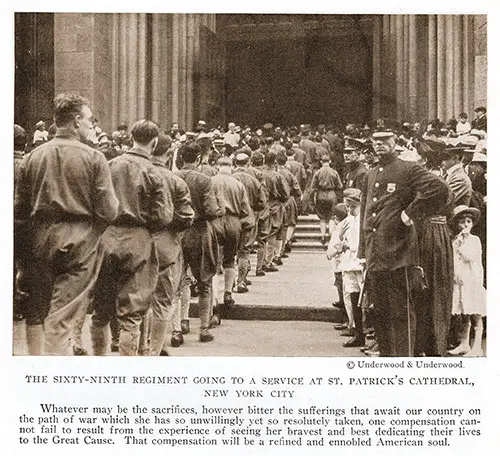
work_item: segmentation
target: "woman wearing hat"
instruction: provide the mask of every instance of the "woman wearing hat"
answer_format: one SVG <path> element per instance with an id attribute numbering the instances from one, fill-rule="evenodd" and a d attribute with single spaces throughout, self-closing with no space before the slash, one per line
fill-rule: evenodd
<path id="1" fill-rule="evenodd" d="M 483 285 L 483 268 L 481 260 L 482 248 L 479 237 L 472 235 L 470 231 L 480 218 L 480 213 L 478 209 L 460 205 L 453 210 L 452 224 L 459 232 L 453 240 L 454 264 L 454 285 L 452 314 L 462 316 L 462 323 L 459 335 L 459 345 L 448 353 L 454 355 L 483 356 L 481 345 L 483 330 L 482 318 L 486 313 L 486 291 Z M 469 342 L 471 325 L 474 329 L 474 339 L 471 347 Z"/>
<path id="2" fill-rule="evenodd" d="M 48 141 L 48 133 L 46 129 L 46 124 L 44 121 L 40 121 L 35 124 L 36 129 L 33 136 L 33 145 L 36 147 L 45 142 Z"/>

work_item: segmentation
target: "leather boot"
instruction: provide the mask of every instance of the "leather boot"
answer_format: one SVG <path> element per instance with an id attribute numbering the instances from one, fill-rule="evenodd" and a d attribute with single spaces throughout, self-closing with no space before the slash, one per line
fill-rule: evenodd
<path id="1" fill-rule="evenodd" d="M 353 310 L 355 326 L 354 331 L 354 336 L 349 340 L 342 345 L 345 347 L 363 347 L 365 344 L 365 338 L 363 330 L 362 315 L 362 310 L 357 304 L 359 293 L 352 293 Z"/>
<path id="2" fill-rule="evenodd" d="M 178 347 L 184 343 L 184 339 L 182 333 L 180 332 L 174 332 L 171 337 L 171 346 L 174 347 Z"/>
<path id="3" fill-rule="evenodd" d="M 259 247 L 257 250 L 257 256 L 256 275 L 258 276 L 265 275 L 263 268 L 264 264 L 265 254 L 265 247 Z"/>
<path id="4" fill-rule="evenodd" d="M 199 338 L 200 342 L 207 342 L 212 341 L 214 337 L 209 330 L 210 326 L 211 312 L 211 300 L 210 296 L 205 296 L 199 295 L 199 303 L 200 325 L 200 336 Z"/>
<path id="5" fill-rule="evenodd" d="M 138 351 L 139 338 L 140 336 L 139 332 L 139 328 L 133 332 L 129 330 L 124 330 L 123 327 L 120 333 L 119 352 L 121 356 L 136 356 Z"/>
<path id="6" fill-rule="evenodd" d="M 227 293 L 231 293 L 234 286 L 234 284 L 236 273 L 236 269 L 234 268 L 225 268 L 224 271 L 224 292 Z"/>
<path id="7" fill-rule="evenodd" d="M 151 322 L 151 331 L 150 350 L 149 354 L 152 356 L 159 356 L 165 341 L 166 333 L 168 324 L 168 320 L 162 320 L 153 318 Z"/>
<path id="8" fill-rule="evenodd" d="M 103 326 L 99 326 L 91 323 L 90 328 L 90 334 L 93 351 L 95 356 L 101 356 L 105 355 L 108 347 L 108 330 L 107 325 Z"/>
<path id="9" fill-rule="evenodd" d="M 246 258 L 238 258 L 238 269 L 237 288 L 239 293 L 240 287 L 245 287 L 246 289 L 246 279 L 248 272 L 248 262 Z"/>
<path id="10" fill-rule="evenodd" d="M 28 351 L 28 355 L 37 356 L 42 354 L 42 350 L 44 338 L 43 325 L 26 325 L 26 334 Z"/>
<path id="11" fill-rule="evenodd" d="M 190 331 L 190 320 L 188 319 L 185 319 L 181 320 L 181 330 L 184 335 L 189 333 Z"/>
<path id="12" fill-rule="evenodd" d="M 148 356 L 150 352 L 150 347 L 151 325 L 151 321 L 152 317 L 150 312 L 147 312 L 143 319 L 142 323 L 140 327 L 139 343 L 138 348 L 138 356 Z"/>

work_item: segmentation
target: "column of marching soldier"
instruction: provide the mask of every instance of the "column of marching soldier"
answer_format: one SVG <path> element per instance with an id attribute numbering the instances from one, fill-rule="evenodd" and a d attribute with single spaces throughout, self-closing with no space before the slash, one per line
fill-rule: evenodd
<path id="1" fill-rule="evenodd" d="M 256 244 L 257 255 L 256 276 L 276 271 L 284 252 L 288 225 L 297 223 L 297 203 L 301 190 L 296 177 L 285 167 L 286 155 L 269 151 L 266 155 L 246 149 L 236 150 L 232 157 L 220 156 L 214 166 L 208 164 L 210 149 L 202 139 L 185 142 L 175 153 L 179 169 L 175 174 L 166 165 L 171 158 L 172 140 L 151 120 L 138 120 L 131 129 L 132 147 L 108 163 L 102 153 L 84 144 L 92 125 L 92 113 L 87 101 L 78 95 L 62 94 L 56 98 L 54 118 L 57 130 L 53 138 L 25 156 L 17 171 L 15 199 L 15 251 L 18 285 L 25 296 L 26 335 L 29 354 L 85 354 L 81 341 L 81 333 L 87 311 L 91 311 L 90 335 L 94 354 L 101 355 L 111 350 L 124 355 L 148 354 L 155 355 L 166 354 L 167 343 L 177 346 L 183 343 L 183 334 L 189 332 L 190 285 L 194 282 L 198 293 L 200 325 L 199 341 L 208 343 L 214 338 L 209 328 L 219 323 L 225 312 L 234 302 L 231 292 L 247 293 L 249 285 L 250 253 Z M 224 276 L 223 300 L 217 303 L 216 274 L 222 267 Z"/>
<path id="2" fill-rule="evenodd" d="M 110 144 L 106 134 L 98 131 L 88 101 L 77 95 L 62 94 L 55 98 L 54 124 L 46 135 L 34 135 L 35 149 L 23 157 L 27 133 L 19 126 L 14 127 L 15 171 L 15 304 L 26 319 L 28 354 L 86 354 L 80 338 L 86 315 L 91 312 L 90 333 L 94 355 L 115 351 L 123 355 L 168 355 L 166 345 L 179 346 L 190 329 L 189 310 L 191 290 L 197 290 L 200 321 L 199 342 L 213 341 L 210 328 L 218 324 L 234 303 L 233 292 L 249 292 L 250 253 L 256 250 L 256 277 L 275 272 L 290 251 L 299 214 L 316 213 L 320 220 L 321 242 L 325 246 L 330 236 L 327 256 L 342 256 L 335 278 L 339 299 L 348 323 L 335 326 L 350 338 L 344 346 L 360 346 L 368 354 L 384 356 L 434 355 L 455 354 L 481 354 L 482 318 L 486 313 L 483 279 L 486 197 L 486 108 L 478 108 L 473 130 L 428 128 L 423 132 L 420 124 L 393 125 L 380 119 L 371 127 L 346 126 L 345 134 L 320 125 L 313 133 L 308 125 L 283 130 L 268 123 L 254 132 L 230 123 L 224 136 L 217 128 L 207 134 L 206 122 L 199 121 L 195 133 L 182 133 L 175 122 L 167 135 L 150 119 L 135 122 L 129 135 L 127 125 L 120 125 Z M 218 274 L 223 274 L 224 289 L 219 302 Z M 375 339 L 365 347 L 365 333 L 374 334 Z M 475 337 L 472 348 L 468 345 L 472 326 Z M 451 329 L 452 314 L 458 322 L 455 332 Z"/>

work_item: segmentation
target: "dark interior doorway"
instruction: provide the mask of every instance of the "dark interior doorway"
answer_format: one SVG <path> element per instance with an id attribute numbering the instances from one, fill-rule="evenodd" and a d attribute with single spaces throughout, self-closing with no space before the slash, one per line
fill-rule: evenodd
<path id="1" fill-rule="evenodd" d="M 290 21 L 290 16 L 274 16 L 274 26 L 261 26 L 259 21 L 270 20 L 262 16 L 255 20 L 255 32 L 250 34 L 238 31 L 237 27 L 250 29 L 247 24 L 239 25 L 235 19 L 226 30 L 226 119 L 240 124 L 247 123 L 254 126 L 268 122 L 283 126 L 305 123 L 316 124 L 320 123 L 344 125 L 349 122 L 364 122 L 372 118 L 372 66 L 373 46 L 371 33 L 364 27 L 358 27 L 355 18 L 349 17 L 349 23 L 342 17 L 342 31 L 335 30 L 335 16 L 326 17 L 329 23 L 319 21 L 317 28 L 305 27 L 303 33 L 292 33 L 295 26 L 309 20 L 307 14 L 300 23 L 294 16 L 289 30 L 281 26 L 279 21 Z M 247 22 L 254 18 L 244 17 Z"/>

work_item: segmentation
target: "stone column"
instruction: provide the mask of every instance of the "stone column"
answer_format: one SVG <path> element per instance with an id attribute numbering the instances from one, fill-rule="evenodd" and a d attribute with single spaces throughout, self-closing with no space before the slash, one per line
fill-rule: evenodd
<path id="1" fill-rule="evenodd" d="M 409 43 L 409 15 L 405 14 L 403 17 L 403 58 L 402 67 L 403 87 L 402 110 L 402 120 L 406 121 L 409 114 L 409 56 L 410 52 Z"/>
<path id="2" fill-rule="evenodd" d="M 417 59 L 418 54 L 417 39 L 417 17 L 414 15 L 409 15 L 408 30 L 408 41 L 409 45 L 408 58 L 409 61 L 408 66 L 408 103 L 409 107 L 408 112 L 411 121 L 414 122 L 417 120 L 417 111 L 418 87 L 417 82 L 418 78 Z"/>
<path id="3" fill-rule="evenodd" d="M 476 15 L 473 17 L 474 21 L 474 101 L 474 107 L 483 106 L 487 107 L 487 15 Z"/>
<path id="4" fill-rule="evenodd" d="M 373 17 L 373 80 L 372 91 L 373 95 L 372 112 L 372 117 L 375 118 L 380 117 L 381 113 L 381 74 L 382 54 L 381 50 L 382 48 L 381 44 L 382 34 L 382 18 L 377 15 Z"/>
<path id="5" fill-rule="evenodd" d="M 398 122 L 402 119 L 404 111 L 403 109 L 404 105 L 404 75 L 403 71 L 404 67 L 404 30 L 403 15 L 397 15 L 396 18 L 396 115 Z"/>
<path id="6" fill-rule="evenodd" d="M 447 15 L 445 20 L 446 28 L 446 61 L 445 92 L 446 96 L 445 100 L 445 117 L 441 120 L 446 123 L 453 115 L 454 102 L 453 98 L 455 81 L 454 76 L 454 66 L 453 62 L 454 56 L 454 44 L 453 40 L 454 36 L 454 20 L 452 15 Z"/>
<path id="7" fill-rule="evenodd" d="M 148 74 L 151 70 L 151 62 L 145 62 L 148 56 L 147 45 L 147 34 L 148 32 L 147 17 L 145 13 L 139 13 L 137 17 L 138 40 L 137 45 L 137 78 L 138 82 L 137 93 L 137 113 L 136 115 L 138 119 L 146 117 L 146 103 L 150 103 L 150 100 L 146 100 Z"/>
<path id="8" fill-rule="evenodd" d="M 446 113 L 446 19 L 444 15 L 438 15 L 437 18 L 437 116 L 441 121 L 445 121 Z"/>
<path id="9" fill-rule="evenodd" d="M 434 119 L 438 117 L 437 110 L 437 19 L 435 15 L 429 15 L 428 30 L 428 60 L 429 64 L 428 75 L 428 113 L 429 119 Z"/>
<path id="10" fill-rule="evenodd" d="M 453 45 L 454 43 L 454 56 L 453 60 L 454 64 L 454 82 L 453 105 L 454 113 L 458 120 L 458 115 L 464 110 L 463 101 L 463 94 L 464 90 L 463 81 L 463 47 L 462 26 L 463 22 L 461 14 L 453 16 L 454 28 Z"/>
<path id="11" fill-rule="evenodd" d="M 381 112 L 378 116 L 382 117 L 386 116 L 390 108 L 390 105 L 388 100 L 390 96 L 390 91 L 388 90 L 389 75 L 390 68 L 389 64 L 390 58 L 390 44 L 391 40 L 390 33 L 390 15 L 383 15 L 383 30 L 382 53 L 382 65 L 383 71 L 380 76 L 381 80 L 381 88 L 380 86 L 382 101 L 382 107 Z"/>
<path id="12" fill-rule="evenodd" d="M 171 78 L 172 89 L 171 108 L 172 121 L 181 122 L 179 115 L 179 75 L 180 71 L 179 66 L 180 29 L 179 24 L 180 19 L 178 14 L 172 14 L 172 55 Z M 181 127 L 186 128 L 183 124 Z"/>

